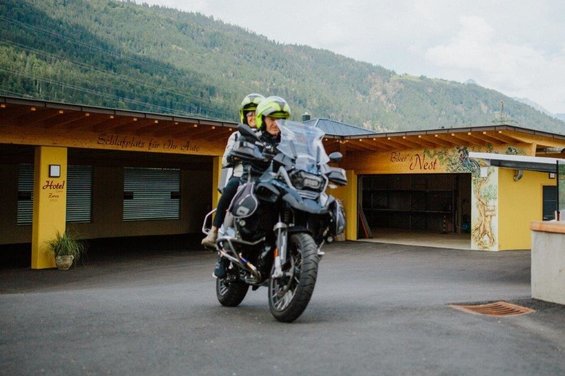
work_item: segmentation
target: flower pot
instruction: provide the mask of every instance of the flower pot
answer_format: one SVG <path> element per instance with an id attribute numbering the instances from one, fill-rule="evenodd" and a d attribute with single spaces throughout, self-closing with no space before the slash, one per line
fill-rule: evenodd
<path id="1" fill-rule="evenodd" d="M 65 255 L 63 256 L 58 256 L 55 258 L 56 262 L 56 265 L 59 270 L 67 270 L 71 267 L 73 263 L 74 257 L 73 255 Z"/>

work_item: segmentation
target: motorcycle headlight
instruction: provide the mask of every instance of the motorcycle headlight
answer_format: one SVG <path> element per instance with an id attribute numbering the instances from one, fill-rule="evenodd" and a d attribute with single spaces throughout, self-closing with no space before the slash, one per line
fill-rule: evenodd
<path id="1" fill-rule="evenodd" d="M 322 176 L 320 176 L 304 172 L 305 171 L 299 171 L 292 175 L 292 184 L 298 189 L 305 189 L 305 188 L 318 191 L 322 189 L 324 185 L 324 180 Z"/>

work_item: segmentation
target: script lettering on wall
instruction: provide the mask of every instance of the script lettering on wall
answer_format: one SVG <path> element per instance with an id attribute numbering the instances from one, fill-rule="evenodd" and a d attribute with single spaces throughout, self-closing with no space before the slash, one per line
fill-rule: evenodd
<path id="1" fill-rule="evenodd" d="M 200 146 L 197 144 L 189 140 L 179 142 L 178 140 L 170 139 L 165 140 L 149 138 L 143 138 L 136 136 L 131 136 L 111 134 L 100 134 L 97 138 L 97 145 L 119 148 L 123 150 L 154 151 L 185 151 L 196 152 L 200 151 Z"/>
<path id="2" fill-rule="evenodd" d="M 392 152 L 390 156 L 390 163 L 399 163 L 406 164 L 409 171 L 436 171 L 438 167 L 438 158 L 431 158 L 424 153 L 416 152 L 417 153 L 412 153 Z"/>
<path id="3" fill-rule="evenodd" d="M 48 199 L 51 201 L 56 201 L 61 198 L 62 195 L 64 191 L 65 185 L 65 181 L 57 182 L 54 180 L 47 180 L 46 179 L 45 184 L 42 185 L 41 189 L 45 191 L 48 191 Z"/>

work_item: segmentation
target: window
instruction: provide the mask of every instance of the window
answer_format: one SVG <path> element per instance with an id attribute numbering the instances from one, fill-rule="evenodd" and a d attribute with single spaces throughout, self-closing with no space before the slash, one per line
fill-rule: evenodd
<path id="1" fill-rule="evenodd" d="M 557 210 L 557 186 L 543 186 L 543 220 L 551 220 L 555 219 L 555 210 Z"/>
<path id="2" fill-rule="evenodd" d="M 565 164 L 561 159 L 557 164 L 557 192 L 556 194 L 558 202 L 558 209 L 560 212 L 560 216 L 559 221 L 565 221 L 565 211 Z"/>
<path id="3" fill-rule="evenodd" d="M 180 169 L 147 168 L 124 168 L 123 221 L 155 219 L 180 219 Z"/>

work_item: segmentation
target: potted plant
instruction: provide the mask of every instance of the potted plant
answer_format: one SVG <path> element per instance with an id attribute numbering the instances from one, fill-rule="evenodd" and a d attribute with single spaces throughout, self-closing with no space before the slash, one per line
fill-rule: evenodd
<path id="1" fill-rule="evenodd" d="M 73 262 L 77 262 L 79 260 L 85 249 L 84 244 L 74 238 L 74 237 L 66 231 L 62 234 L 58 232 L 55 238 L 49 241 L 48 244 L 49 249 L 51 250 L 55 257 L 56 265 L 59 270 L 67 270 L 72 266 Z"/>

